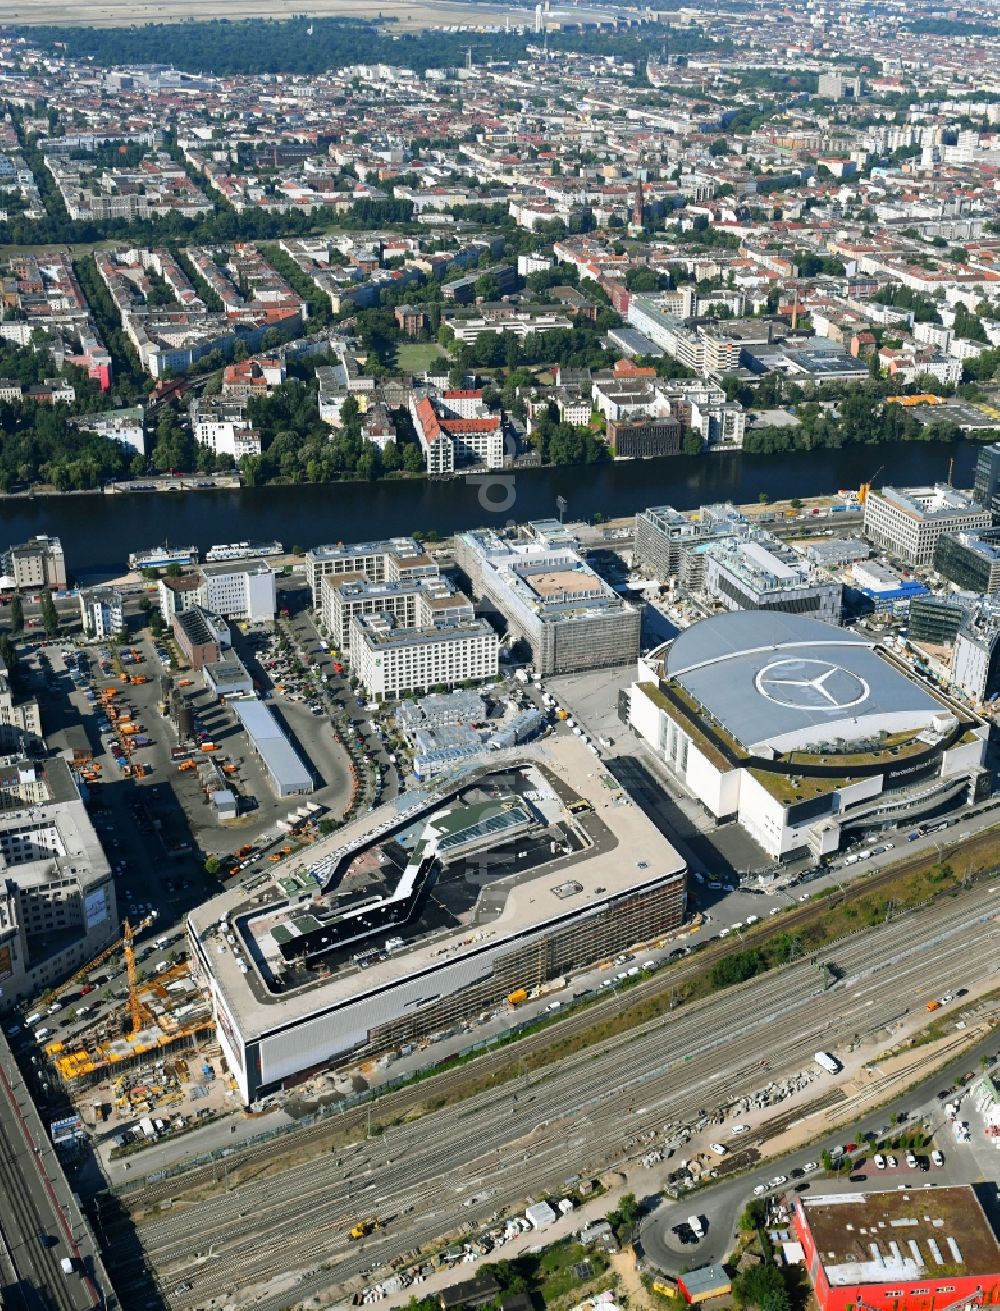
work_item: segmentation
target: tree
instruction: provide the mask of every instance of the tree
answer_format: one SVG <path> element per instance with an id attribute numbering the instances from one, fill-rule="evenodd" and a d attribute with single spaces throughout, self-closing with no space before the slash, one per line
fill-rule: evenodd
<path id="1" fill-rule="evenodd" d="M 711 983 L 716 988 L 724 988 L 747 980 L 766 970 L 767 963 L 762 953 L 756 947 L 721 958 L 712 967 L 710 974 Z"/>
<path id="2" fill-rule="evenodd" d="M 217 876 L 221 867 L 220 859 L 214 855 L 210 855 L 205 859 L 203 868 L 206 875 L 213 878 Z"/>
<path id="3" fill-rule="evenodd" d="M 639 1206 L 634 1193 L 628 1193 L 621 1198 L 616 1208 L 608 1214 L 607 1218 L 620 1241 L 627 1241 L 630 1237 L 639 1218 Z"/>
<path id="4" fill-rule="evenodd" d="M 0 635 L 0 662 L 6 671 L 9 678 L 12 677 L 14 672 L 16 660 L 16 651 L 13 643 L 10 637 L 6 632 Z"/>
<path id="5" fill-rule="evenodd" d="M 681 447 L 683 454 L 692 456 L 701 454 L 703 444 L 701 434 L 696 430 L 692 428 L 687 430 L 683 438 Z"/>
<path id="6" fill-rule="evenodd" d="M 660 273 L 656 270 L 647 266 L 639 265 L 633 265 L 626 271 L 626 288 L 631 292 L 655 292 L 661 290 L 663 283 Z"/>
<path id="7" fill-rule="evenodd" d="M 747 1233 L 763 1227 L 766 1219 L 767 1209 L 763 1200 L 758 1198 L 749 1202 L 740 1217 L 739 1227 L 742 1232 Z"/>
<path id="8" fill-rule="evenodd" d="M 485 301 L 495 301 L 500 294 L 499 283 L 495 275 L 488 272 L 481 275 L 475 282 L 475 292 L 477 297 Z"/>
<path id="9" fill-rule="evenodd" d="M 413 473 L 425 472 L 425 461 L 423 455 L 419 446 L 412 444 L 407 444 L 404 449 L 403 456 L 403 467 L 406 472 Z"/>
<path id="10" fill-rule="evenodd" d="M 24 627 L 24 612 L 22 599 L 19 595 L 15 594 L 11 602 L 10 618 L 11 620 L 11 628 L 14 633 L 19 633 L 23 631 Z"/>
<path id="11" fill-rule="evenodd" d="M 59 634 L 59 617 L 50 592 L 46 590 L 44 594 L 42 605 L 42 621 L 47 637 L 53 638 Z"/>
<path id="12" fill-rule="evenodd" d="M 782 1272 L 773 1262 L 767 1261 L 758 1265 L 750 1266 L 733 1280 L 733 1294 L 738 1305 L 742 1307 L 755 1307 L 763 1311 L 788 1311 L 790 1303 Z"/>

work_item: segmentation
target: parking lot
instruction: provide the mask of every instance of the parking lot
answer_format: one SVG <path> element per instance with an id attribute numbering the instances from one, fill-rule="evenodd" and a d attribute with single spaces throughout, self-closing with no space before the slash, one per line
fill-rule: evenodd
<path id="1" fill-rule="evenodd" d="M 31 671 L 32 689 L 39 699 L 46 737 L 65 734 L 68 744 L 78 740 L 81 728 L 93 760 L 81 763 L 89 796 L 89 809 L 114 873 L 119 914 L 141 915 L 156 910 L 166 928 L 177 925 L 188 908 L 204 896 L 205 886 L 197 848 L 182 808 L 177 803 L 169 782 L 171 735 L 158 710 L 159 672 L 148 643 L 134 642 L 142 659 L 126 667 L 149 681 L 124 685 L 113 671 L 102 672 L 99 647 L 85 648 L 78 653 L 70 644 L 50 645 L 34 653 L 37 672 Z M 114 687 L 117 714 L 128 713 L 137 738 L 149 738 L 149 744 L 117 757 L 129 765 L 143 764 L 143 778 L 129 777 L 112 753 L 112 746 L 120 747 L 121 734 L 114 732 L 108 704 L 100 690 Z"/>

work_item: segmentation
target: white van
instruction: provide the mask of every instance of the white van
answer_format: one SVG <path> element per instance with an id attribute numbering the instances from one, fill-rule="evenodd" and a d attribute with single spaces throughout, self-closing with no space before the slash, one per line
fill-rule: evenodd
<path id="1" fill-rule="evenodd" d="M 38 1043 L 43 1043 L 51 1034 L 52 1030 L 46 1027 L 40 1027 L 33 1033 L 34 1040 Z"/>
<path id="2" fill-rule="evenodd" d="M 688 1225 L 697 1239 L 703 1238 L 705 1233 L 701 1217 L 696 1215 L 688 1216 Z"/>
<path id="3" fill-rule="evenodd" d="M 41 1011 L 35 1011 L 25 1017 L 24 1023 L 26 1027 L 30 1027 L 37 1023 L 42 1017 Z"/>

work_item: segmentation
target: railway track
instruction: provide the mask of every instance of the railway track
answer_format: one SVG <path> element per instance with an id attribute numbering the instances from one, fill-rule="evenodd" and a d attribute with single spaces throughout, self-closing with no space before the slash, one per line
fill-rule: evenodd
<path id="1" fill-rule="evenodd" d="M 558 1185 L 569 1175 L 621 1159 L 637 1139 L 670 1123 L 689 1120 L 760 1086 L 774 1074 L 808 1064 L 813 1046 L 831 1045 L 885 1026 L 893 1017 L 892 993 L 914 995 L 966 981 L 993 914 L 988 893 L 978 893 L 926 922 L 929 932 L 918 935 L 911 916 L 843 943 L 837 958 L 846 974 L 843 984 L 824 990 L 817 971 L 802 962 L 682 1009 L 572 1057 L 534 1081 L 491 1089 L 424 1120 L 391 1128 L 371 1143 L 326 1154 L 261 1180 L 246 1182 L 206 1203 L 182 1209 L 185 1178 L 172 1181 L 179 1208 L 140 1224 L 140 1238 L 164 1284 L 193 1282 L 192 1291 L 170 1296 L 178 1306 L 195 1306 L 297 1269 L 310 1272 L 295 1288 L 295 1299 L 360 1274 L 376 1255 L 381 1260 L 516 1202 L 531 1192 Z M 359 1249 L 346 1241 L 346 1230 L 358 1215 L 388 1213 L 399 1217 Z M 463 1178 L 462 1194 L 485 1190 L 483 1203 L 464 1209 L 453 1178 Z M 152 1202 L 144 1191 L 126 1200 L 147 1213 Z"/>
<path id="2" fill-rule="evenodd" d="M 596 1001 L 559 1020 L 555 1025 L 520 1039 L 516 1045 L 517 1056 L 528 1061 L 550 1048 L 578 1038 L 633 1005 L 659 998 L 667 998 L 701 975 L 716 962 L 742 949 L 741 943 L 714 943 L 699 951 L 696 957 L 673 964 L 622 994 Z M 422 1108 L 446 1101 L 473 1079 L 482 1080 L 510 1070 L 511 1048 L 484 1052 L 472 1064 L 444 1070 L 423 1081 L 379 1098 L 380 1117 L 399 1121 Z M 295 1148 L 322 1144 L 329 1138 L 364 1134 L 368 1126 L 368 1107 L 367 1103 L 294 1132 Z M 176 1175 L 152 1183 L 134 1182 L 114 1189 L 134 1212 L 174 1194 L 178 1183 Z M 816 905 L 802 905 L 783 914 L 778 925 L 762 927 L 752 936 L 757 945 L 780 933 L 791 933 L 816 918 Z M 900 877 L 906 864 L 874 873 L 851 886 L 849 897 L 853 898 L 869 894 Z M 240 1151 L 239 1167 L 272 1161 L 277 1144 L 272 1141 Z M 188 1188 L 195 1190 L 213 1181 L 214 1165 L 194 1166 L 183 1174 Z M 841 943 L 831 943 L 822 949 L 825 956 L 841 949 Z M 660 1022 L 662 1014 L 640 1028 Z"/>

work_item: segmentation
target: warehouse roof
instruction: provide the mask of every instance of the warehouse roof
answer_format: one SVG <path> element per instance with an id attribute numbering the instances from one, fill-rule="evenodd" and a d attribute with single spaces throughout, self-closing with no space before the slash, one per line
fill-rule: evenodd
<path id="1" fill-rule="evenodd" d="M 252 699 L 233 702 L 233 708 L 269 771 L 282 790 L 312 790 L 312 776 L 297 755 L 268 707 L 262 702 Z"/>
<path id="2" fill-rule="evenodd" d="M 822 739 L 851 741 L 884 729 L 895 732 L 929 727 L 936 716 L 946 713 L 945 707 L 920 686 L 879 656 L 873 644 L 850 632 L 803 616 L 772 611 L 734 611 L 701 621 L 679 635 L 666 658 L 665 674 L 693 699 L 746 750 L 768 745 L 781 750 Z"/>

